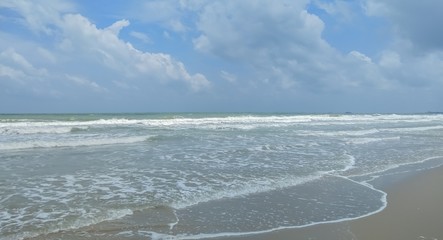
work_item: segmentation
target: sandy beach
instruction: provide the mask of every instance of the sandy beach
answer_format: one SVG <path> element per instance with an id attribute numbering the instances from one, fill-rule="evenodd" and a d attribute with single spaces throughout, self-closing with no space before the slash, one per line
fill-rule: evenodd
<path id="1" fill-rule="evenodd" d="M 261 234 L 238 237 L 225 238 L 231 240 L 237 239 L 240 240 L 269 240 L 273 239 L 288 240 L 298 239 L 339 240 L 372 240 L 376 239 L 381 240 L 385 239 L 394 240 L 438 240 L 443 239 L 443 209 L 441 205 L 443 201 L 443 167 L 420 171 L 416 173 L 393 177 L 382 180 L 382 189 L 388 193 L 387 199 L 388 203 L 387 207 L 382 211 L 373 215 L 355 220 L 336 223 L 319 224 L 315 226 L 297 229 L 290 229 Z"/>

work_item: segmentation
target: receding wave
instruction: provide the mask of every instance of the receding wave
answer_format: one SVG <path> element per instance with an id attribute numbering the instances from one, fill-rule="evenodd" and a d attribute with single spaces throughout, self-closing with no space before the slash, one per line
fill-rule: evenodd
<path id="1" fill-rule="evenodd" d="M 62 231 L 74 230 L 80 228 L 89 226 L 100 223 L 105 221 L 109 221 L 122 218 L 123 217 L 129 215 L 133 213 L 133 211 L 129 209 L 121 209 L 119 210 L 109 210 L 101 213 L 94 217 L 88 216 L 81 217 L 77 219 L 69 221 L 70 220 L 63 220 L 63 224 L 58 224 L 48 228 L 42 231 L 32 231 L 22 232 L 17 234 L 13 234 L 9 236 L 5 239 L 25 239 L 37 237 L 43 237 L 55 233 Z M 39 219 L 38 215 L 33 221 L 37 223 Z M 21 224 L 29 224 L 25 222 Z M 33 220 L 28 220 L 31 222 Z"/>
<path id="2" fill-rule="evenodd" d="M 181 209 L 202 203 L 229 198 L 233 198 L 271 191 L 279 189 L 301 185 L 317 180 L 323 177 L 327 173 L 323 172 L 318 172 L 311 175 L 302 177 L 291 176 L 279 181 L 273 181 L 270 179 L 256 179 L 250 182 L 242 184 L 242 186 L 237 188 L 221 191 L 207 192 L 199 196 L 194 196 L 184 201 L 172 203 L 172 207 L 177 209 Z"/>

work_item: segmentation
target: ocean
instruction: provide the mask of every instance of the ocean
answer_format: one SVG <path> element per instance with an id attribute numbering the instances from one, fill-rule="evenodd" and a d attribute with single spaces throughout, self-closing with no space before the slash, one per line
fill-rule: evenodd
<path id="1" fill-rule="evenodd" d="M 145 114 L 82 114 L 0 115 L 0 239 L 199 239 L 267 232 L 280 229 L 301 227 L 360 218 L 380 211 L 387 205 L 386 194 L 373 183 L 384 176 L 443 165 L 443 115 L 437 114 L 298 114 L 206 113 L 149 113 Z"/>

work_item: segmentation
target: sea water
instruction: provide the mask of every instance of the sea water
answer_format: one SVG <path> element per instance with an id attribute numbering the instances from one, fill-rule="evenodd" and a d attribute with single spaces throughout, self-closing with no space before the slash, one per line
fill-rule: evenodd
<path id="1" fill-rule="evenodd" d="M 443 115 L 435 114 L 400 115 L 257 114 L 239 114 L 170 113 L 166 114 L 80 114 L 36 115 L 0 115 L 0 239 L 21 239 L 25 238 L 46 239 L 194 239 L 265 232 L 278 229 L 300 227 L 327 222 L 334 222 L 366 216 L 381 210 L 386 206 L 386 194 L 371 184 L 372 179 L 397 171 L 412 171 L 425 167 L 434 167 L 443 164 Z"/>

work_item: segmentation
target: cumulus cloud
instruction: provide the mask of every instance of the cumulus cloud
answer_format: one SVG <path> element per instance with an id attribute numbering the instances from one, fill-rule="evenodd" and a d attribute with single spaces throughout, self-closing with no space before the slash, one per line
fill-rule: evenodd
<path id="1" fill-rule="evenodd" d="M 389 69 L 398 69 L 402 64 L 401 58 L 399 54 L 398 53 L 393 51 L 387 50 L 388 51 L 384 51 L 381 55 L 379 63 L 381 67 Z"/>
<path id="2" fill-rule="evenodd" d="M 0 76 L 1 76 L 3 80 L 2 82 L 6 79 L 8 79 L 13 80 L 18 82 L 23 83 L 22 79 L 26 76 L 24 72 L 2 64 L 0 64 Z"/>
<path id="3" fill-rule="evenodd" d="M 39 95 L 44 92 L 49 93 L 46 95 L 53 95 L 58 91 L 53 91 L 48 84 L 47 79 L 51 77 L 49 71 L 45 68 L 37 66 L 31 60 L 26 57 L 25 52 L 20 52 L 13 48 L 8 48 L 5 50 L 0 52 L 0 92 L 12 94 L 13 93 L 24 93 L 32 95 Z"/>
<path id="4" fill-rule="evenodd" d="M 353 17 L 353 11 L 349 3 L 349 1 L 343 0 L 329 1 L 313 0 L 313 4 L 314 4 L 319 8 L 323 10 L 329 14 L 334 16 L 338 16 L 341 20 L 348 21 L 350 21 Z"/>
<path id="5" fill-rule="evenodd" d="M 221 57 L 230 61 L 234 61 L 253 66 L 264 84 L 277 84 L 283 89 L 297 88 L 301 87 L 319 90 L 329 88 L 339 89 L 344 85 L 348 85 L 347 75 L 352 75 L 352 69 L 346 70 L 347 59 L 330 46 L 322 37 L 322 32 L 325 26 L 323 21 L 317 16 L 306 11 L 306 5 L 309 1 L 284 1 L 212 1 L 203 7 L 197 25 L 201 33 L 194 41 L 194 47 L 199 51 Z"/>
<path id="6" fill-rule="evenodd" d="M 95 92 L 104 92 L 108 91 L 107 89 L 101 86 L 95 82 L 81 77 L 69 75 L 66 75 L 66 78 L 76 84 L 80 86 L 85 87 Z"/>
<path id="7" fill-rule="evenodd" d="M 149 86 L 149 82 L 161 82 L 166 84 L 181 83 L 188 86 L 192 91 L 200 91 L 210 86 L 209 80 L 201 73 L 191 74 L 187 71 L 184 64 L 166 53 L 154 53 L 146 52 L 136 49 L 129 43 L 120 38 L 120 32 L 130 25 L 130 21 L 125 19 L 117 21 L 105 28 L 98 27 L 87 18 L 80 14 L 68 12 L 74 9 L 71 5 L 63 1 L 58 1 L 52 5 L 47 2 L 19 0 L 17 1 L 3 1 L 0 5 L 18 13 L 18 17 L 26 27 L 38 34 L 44 34 L 51 38 L 52 46 L 40 47 L 34 52 L 20 54 L 10 49 L 2 52 L 3 58 L 10 59 L 8 64 L 2 63 L 1 74 L 13 78 L 17 78 L 24 75 L 33 76 L 51 73 L 47 78 L 53 81 L 53 87 L 60 84 L 54 81 L 64 81 L 83 87 L 87 87 L 97 92 L 107 93 L 110 86 L 139 85 Z M 52 71 L 47 71 L 43 68 L 37 69 L 26 59 L 26 55 L 34 55 L 33 59 L 37 59 L 36 54 L 47 62 L 47 66 Z M 142 33 L 135 31 L 132 35 L 139 38 L 148 38 Z M 80 70 L 83 78 L 75 77 Z M 121 83 L 124 81 L 132 81 L 128 84 Z M 118 81 L 122 84 L 114 84 Z M 131 89 L 138 89 L 136 86 Z M 86 80 L 99 78 L 96 80 Z"/>
<path id="8" fill-rule="evenodd" d="M 118 34 L 122 29 L 130 24 L 128 20 L 121 20 L 104 29 L 99 29 L 86 18 L 78 14 L 66 14 L 63 18 L 63 22 L 62 26 L 64 37 L 64 42 L 69 42 L 67 51 L 75 51 L 76 54 L 83 53 L 99 56 L 99 59 L 92 59 L 97 64 L 102 64 L 122 75 L 123 77 L 139 79 L 145 77 L 149 77 L 163 81 L 181 81 L 189 85 L 192 90 L 201 90 L 210 85 L 209 81 L 201 74 L 190 75 L 187 71 L 183 63 L 174 59 L 172 56 L 162 53 L 155 53 L 143 52 L 134 48 L 131 44 L 120 39 Z"/>
<path id="9" fill-rule="evenodd" d="M 372 63 L 372 62 L 371 58 L 370 58 L 364 54 L 357 51 L 352 51 L 348 54 L 355 58 L 361 61 L 368 63 Z"/>
<path id="10" fill-rule="evenodd" d="M 13 48 L 9 48 L 4 51 L 0 53 L 0 62 L 3 66 L 0 74 L 7 76 L 14 80 L 23 82 L 24 80 L 32 78 L 39 78 L 43 77 L 47 75 L 47 70 L 43 68 L 37 68 L 26 59 L 23 55 L 19 53 Z"/>
<path id="11" fill-rule="evenodd" d="M 184 12 L 189 8 L 194 5 L 182 0 L 153 0 L 149 1 L 144 1 L 141 5 L 138 1 L 130 7 L 130 15 L 142 22 L 149 23 L 155 23 L 160 24 L 172 31 L 180 33 L 186 32 L 189 28 L 183 23 L 182 19 Z"/>
<path id="12" fill-rule="evenodd" d="M 285 44 L 291 40 L 295 40 L 294 47 L 302 46 L 302 43 L 309 44 L 318 44 L 318 38 L 314 38 L 320 34 L 324 25 L 316 16 L 308 14 L 304 9 L 304 5 L 303 1 L 281 1 L 277 2 L 261 1 L 213 1 L 204 7 L 199 17 L 197 25 L 202 34 L 194 40 L 195 45 L 197 49 L 226 57 L 235 58 L 248 58 L 255 51 L 258 55 L 263 51 L 271 51 L 276 50 L 274 54 L 278 55 L 282 52 L 279 48 L 281 43 Z"/>
<path id="13" fill-rule="evenodd" d="M 393 25 L 395 30 L 399 37 L 405 38 L 413 42 L 413 45 L 422 51 L 443 50 L 443 32 L 438 29 L 438 23 L 443 22 L 443 14 L 441 14 L 441 9 L 443 9 L 443 1 L 437 0 L 410 1 L 394 0 L 366 0 L 365 3 L 367 14 L 373 16 L 379 16 L 387 18 Z"/>
<path id="14" fill-rule="evenodd" d="M 130 25 L 130 22 L 128 20 L 124 19 L 125 20 L 121 20 L 117 21 L 110 26 L 106 28 L 105 29 L 105 30 L 110 31 L 115 35 L 118 36 L 121 30 L 122 29 Z"/>
<path id="15" fill-rule="evenodd" d="M 0 7 L 10 8 L 17 12 L 22 16 L 18 20 L 31 30 L 37 33 L 53 34 L 56 30 L 55 27 L 59 24 L 60 18 L 60 14 L 66 13 L 74 10 L 75 8 L 72 4 L 66 1 L 58 1 L 44 0 L 37 2 L 29 0 L 4 0 L 0 2 Z"/>
<path id="16" fill-rule="evenodd" d="M 443 67 L 443 32 L 439 30 L 435 23 L 443 21 L 443 16 L 440 11 L 443 7 L 443 2 L 436 0 L 412 1 L 390 0 L 383 1 L 379 0 L 366 0 L 364 5 L 367 16 L 378 17 L 384 19 L 391 24 L 391 28 L 393 33 L 393 38 L 389 47 L 381 52 L 377 63 L 384 76 L 392 81 L 404 86 L 417 87 L 425 87 L 430 88 L 438 86 L 443 82 L 441 75 Z"/>
<path id="17" fill-rule="evenodd" d="M 421 2 L 405 3 L 399 0 L 368 0 L 362 5 L 369 17 L 383 17 L 393 24 L 399 37 L 393 40 L 391 45 L 376 55 L 370 56 L 356 49 L 344 54 L 332 47 L 322 36 L 326 24 L 317 16 L 307 11 L 307 4 L 313 3 L 333 16 L 339 15 L 349 21 L 353 16 L 348 4 L 341 0 L 327 2 L 323 1 L 246 1 L 210 1 L 201 7 L 197 24 L 200 35 L 193 40 L 195 50 L 228 60 L 251 66 L 258 73 L 255 81 L 267 85 L 278 85 L 283 89 L 307 89 L 315 92 L 330 91 L 352 91 L 357 88 L 368 88 L 377 91 L 393 90 L 405 86 L 425 85 L 435 83 L 430 77 L 437 77 L 442 68 L 440 55 L 433 51 L 418 55 L 413 51 L 418 46 L 423 49 L 438 49 L 443 41 L 440 36 L 442 32 L 436 30 L 430 22 L 443 17 L 436 9 L 442 4 L 431 0 Z M 432 9 L 430 14 L 436 18 L 424 18 L 424 9 Z M 416 71 L 422 71 L 427 74 L 417 74 Z"/>

